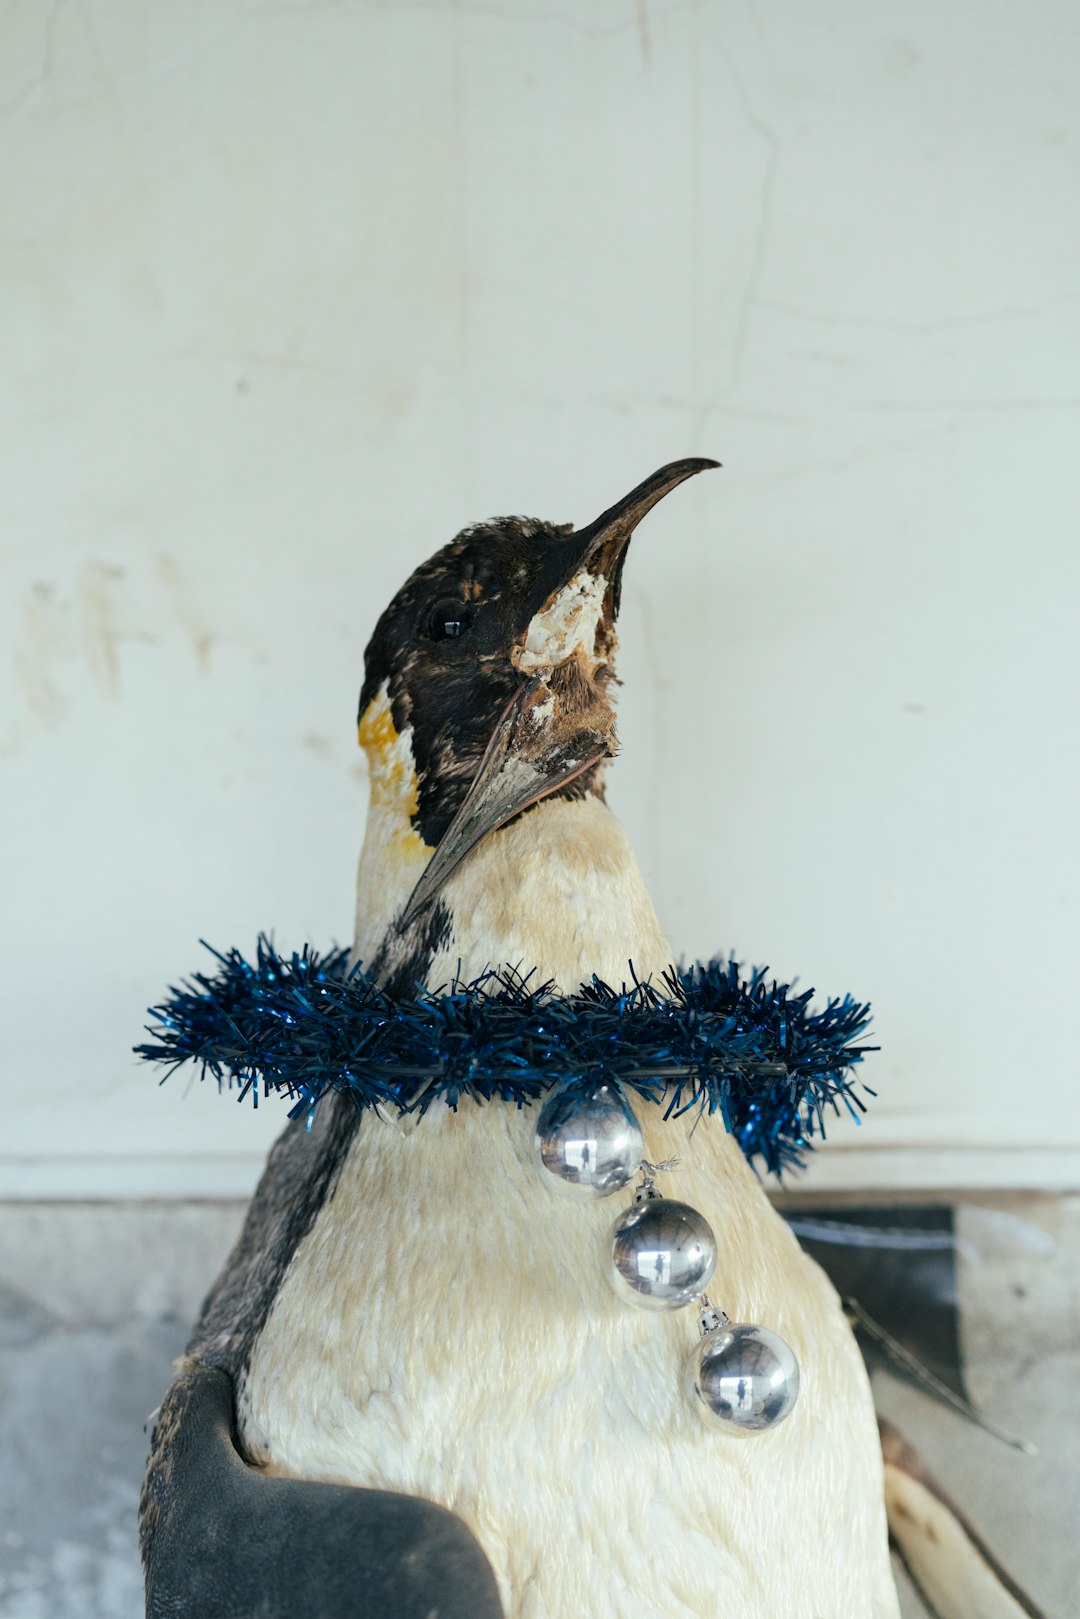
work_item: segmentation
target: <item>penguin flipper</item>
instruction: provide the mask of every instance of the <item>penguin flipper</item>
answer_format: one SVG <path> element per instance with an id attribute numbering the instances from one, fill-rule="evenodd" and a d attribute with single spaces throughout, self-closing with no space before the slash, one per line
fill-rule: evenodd
<path id="1" fill-rule="evenodd" d="M 402 1494 L 268 1476 L 244 1462 L 234 1442 L 234 1384 L 225 1371 L 188 1358 L 169 1391 L 156 1422 L 140 1511 L 147 1619 L 229 1619 L 258 1614 L 261 1619 L 425 1619 L 434 1611 L 443 1619 L 504 1619 L 494 1577 L 483 1551 L 464 1522 L 433 1502 Z"/>

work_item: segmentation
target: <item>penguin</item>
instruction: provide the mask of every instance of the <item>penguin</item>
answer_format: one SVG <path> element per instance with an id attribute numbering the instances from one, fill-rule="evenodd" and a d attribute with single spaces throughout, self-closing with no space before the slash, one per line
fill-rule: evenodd
<path id="1" fill-rule="evenodd" d="M 638 1109 L 649 1161 L 678 1159 L 672 1192 L 703 1212 L 718 1236 L 716 1291 L 732 1319 L 763 1322 L 789 1342 L 801 1366 L 800 1401 L 777 1430 L 740 1443 L 707 1428 L 685 1393 L 682 1369 L 693 1338 L 684 1311 L 659 1315 L 626 1307 L 605 1277 L 612 1207 L 553 1196 L 533 1158 L 531 1112 L 500 1103 L 433 1104 L 421 1119 L 363 1115 L 337 1095 L 321 1101 L 311 1130 L 289 1124 L 271 1153 L 239 1239 L 206 1303 L 157 1429 L 144 1495 L 144 1548 L 151 1567 L 192 1377 L 224 1376 L 232 1403 L 230 1430 L 245 1465 L 262 1481 L 300 1481 L 435 1504 L 465 1526 L 482 1550 L 508 1619 L 898 1619 L 886 1524 L 882 1455 L 866 1369 L 834 1288 L 798 1245 L 719 1117 L 664 1118 L 660 1107 Z M 366 650 L 358 735 L 369 765 L 370 802 L 359 865 L 353 958 L 401 992 L 512 966 L 570 993 L 597 974 L 609 983 L 660 978 L 674 958 L 627 836 L 606 801 L 606 775 L 615 751 L 615 647 L 623 568 L 636 527 L 676 487 L 718 463 L 698 457 L 667 464 L 584 529 L 512 516 L 468 527 L 414 571 L 379 620 Z"/>

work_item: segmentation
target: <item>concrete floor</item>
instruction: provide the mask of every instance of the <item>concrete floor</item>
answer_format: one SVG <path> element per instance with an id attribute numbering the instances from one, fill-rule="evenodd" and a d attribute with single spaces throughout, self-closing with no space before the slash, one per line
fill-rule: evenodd
<path id="1" fill-rule="evenodd" d="M 1052 1619 L 1076 1619 L 1080 1605 L 1080 1197 L 984 1197 L 958 1205 L 957 1234 L 962 1246 L 958 1266 L 962 1352 L 968 1386 L 976 1407 L 1039 1448 L 1036 1457 L 1016 1453 L 927 1397 L 887 1377 L 875 1377 L 877 1405 L 912 1441 L 1027 1595 Z M 921 1619 L 926 1612 L 905 1580 L 900 1582 L 904 1619 Z"/>
<path id="2" fill-rule="evenodd" d="M 242 1213 L 239 1204 L 0 1204 L 0 1619 L 142 1619 L 142 1590 L 135 1539 L 135 1511 L 146 1446 L 143 1422 L 160 1397 L 206 1286 L 228 1250 Z M 1076 1619 L 1080 1599 L 1080 1197 L 1007 1197 L 968 1201 L 959 1212 L 961 1321 L 968 1380 L 977 1404 L 1039 1445 L 1037 1458 L 1018 1455 L 890 1376 L 874 1380 L 879 1406 L 910 1438 L 975 1521 L 1011 1572 L 1051 1619 Z M 903 1619 L 924 1619 L 926 1611 L 900 1571 Z"/>

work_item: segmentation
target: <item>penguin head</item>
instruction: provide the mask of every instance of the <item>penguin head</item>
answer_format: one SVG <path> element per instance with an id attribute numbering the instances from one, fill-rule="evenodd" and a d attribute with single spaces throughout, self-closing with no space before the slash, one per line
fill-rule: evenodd
<path id="1" fill-rule="evenodd" d="M 622 571 L 630 536 L 651 507 L 690 476 L 718 463 L 695 457 L 668 464 L 583 529 L 518 517 L 499 518 L 466 529 L 413 573 L 381 616 L 366 651 L 359 715 L 360 740 L 368 756 L 373 803 L 391 801 L 430 858 L 401 919 L 403 927 L 435 898 L 446 879 L 482 838 L 545 797 L 600 789 L 600 773 L 616 748 L 613 699 L 613 666 Z"/>

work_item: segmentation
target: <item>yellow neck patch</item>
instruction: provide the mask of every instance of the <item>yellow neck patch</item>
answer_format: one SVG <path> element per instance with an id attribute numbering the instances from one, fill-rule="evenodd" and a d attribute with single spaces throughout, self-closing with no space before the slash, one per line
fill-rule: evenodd
<path id="1" fill-rule="evenodd" d="M 370 803 L 372 808 L 388 812 L 399 824 L 394 830 L 394 841 L 410 845 L 410 852 L 432 853 L 411 823 L 419 804 L 419 784 L 408 733 L 399 733 L 394 724 L 387 694 L 384 688 L 370 702 L 359 723 L 358 738 L 368 760 Z"/>

